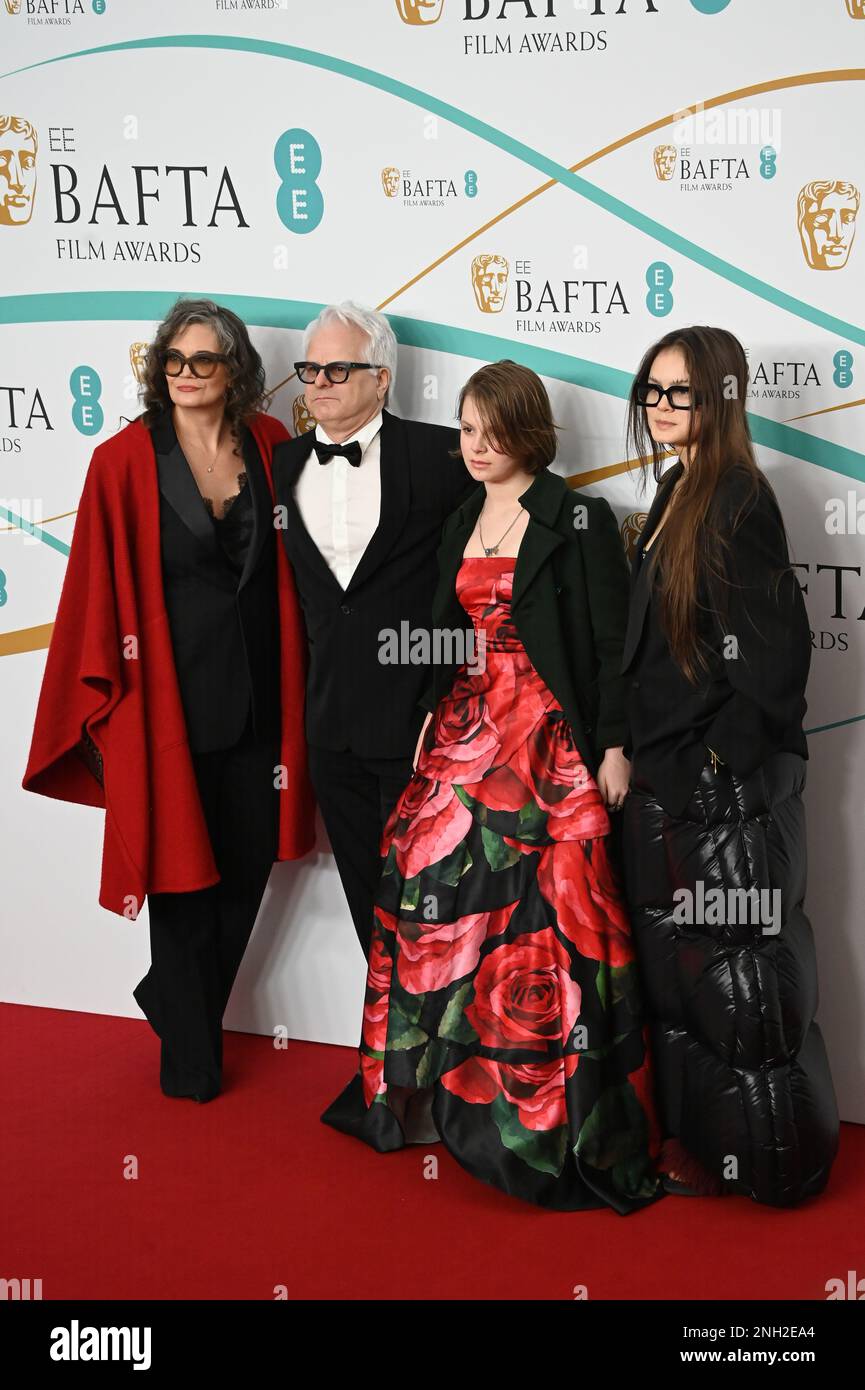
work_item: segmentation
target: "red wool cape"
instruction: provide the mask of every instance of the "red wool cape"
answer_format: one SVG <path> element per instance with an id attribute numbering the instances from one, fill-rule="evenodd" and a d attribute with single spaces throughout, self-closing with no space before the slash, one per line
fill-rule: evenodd
<path id="1" fill-rule="evenodd" d="M 128 918 L 137 916 L 147 893 L 193 891 L 215 884 L 219 878 L 198 792 L 177 679 L 162 583 L 157 465 L 150 432 L 138 419 L 95 449 L 81 496 L 68 563 L 42 683 L 24 788 L 53 798 L 106 808 L 99 904 Z M 282 544 L 278 546 L 278 589 L 281 632 L 282 761 L 284 785 L 281 789 L 278 860 L 298 859 L 314 846 L 314 801 L 307 770 L 304 724 L 306 642 L 293 578 Z M 272 448 L 289 435 L 277 419 L 260 413 L 249 420 L 273 496 Z M 76 750 L 85 729 L 103 757 L 102 787 Z"/>

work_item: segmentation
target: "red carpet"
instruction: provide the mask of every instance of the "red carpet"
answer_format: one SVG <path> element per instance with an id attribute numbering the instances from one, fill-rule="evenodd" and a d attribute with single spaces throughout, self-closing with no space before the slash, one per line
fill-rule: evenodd
<path id="1" fill-rule="evenodd" d="M 319 1114 L 353 1074 L 354 1051 L 296 1041 L 280 1052 L 265 1037 L 225 1034 L 225 1093 L 207 1105 L 162 1097 L 158 1084 L 158 1042 L 145 1022 L 18 1006 L 0 1007 L 2 1060 L 2 1277 L 41 1278 L 43 1299 L 272 1299 L 279 1284 L 294 1298 L 385 1299 L 572 1299 L 574 1285 L 587 1285 L 589 1298 L 824 1299 L 826 1280 L 862 1268 L 862 1231 L 865 1226 L 865 1127 L 846 1125 L 828 1192 L 795 1211 L 772 1211 L 740 1198 L 700 1199 L 671 1197 L 625 1219 L 608 1210 L 568 1214 L 543 1212 L 473 1180 L 437 1145 L 381 1155 L 319 1123 Z M 440 1157 L 437 1181 L 422 1176 L 427 1153 Z M 137 1180 L 123 1177 L 131 1156 L 137 1163 Z"/>

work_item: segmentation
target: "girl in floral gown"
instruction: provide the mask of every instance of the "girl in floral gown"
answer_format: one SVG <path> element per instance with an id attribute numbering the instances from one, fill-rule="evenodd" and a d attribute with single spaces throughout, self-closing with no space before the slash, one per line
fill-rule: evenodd
<path id="1" fill-rule="evenodd" d="M 555 455 L 555 431 L 545 388 L 537 375 L 509 361 L 482 367 L 468 382 L 460 398 L 461 449 L 469 472 L 484 484 L 447 522 L 439 555 L 441 576 L 433 611 L 433 633 L 472 625 L 464 663 L 437 670 L 412 776 L 385 826 L 357 1074 L 321 1118 L 382 1152 L 439 1139 L 466 1171 L 512 1194 L 549 1208 L 572 1210 L 608 1206 L 624 1214 L 660 1196 L 655 1164 L 660 1140 L 632 940 L 609 844 L 611 809 L 618 810 L 627 791 L 620 665 L 628 595 L 627 571 L 615 521 L 607 503 L 572 491 L 547 468 Z"/>

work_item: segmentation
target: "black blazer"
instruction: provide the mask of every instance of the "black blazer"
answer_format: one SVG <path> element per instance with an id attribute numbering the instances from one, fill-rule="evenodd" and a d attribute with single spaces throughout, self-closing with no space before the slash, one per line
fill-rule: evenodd
<path id="1" fill-rule="evenodd" d="M 242 432 L 242 449 L 253 505 L 254 527 L 241 577 L 227 560 L 168 413 L 152 430 L 158 470 L 163 586 L 178 679 L 192 752 L 203 752 L 229 748 L 240 739 L 251 711 L 255 734 L 262 740 L 278 738 L 280 729 L 279 625 L 273 504 L 259 450 L 249 429 Z"/>
<path id="2" fill-rule="evenodd" d="M 295 578 L 310 646 L 306 707 L 306 734 L 311 745 L 334 750 L 350 749 L 362 757 L 403 758 L 413 753 L 423 715 L 418 701 L 430 673 L 422 664 L 383 664 L 379 659 L 385 632 L 429 628 L 436 573 L 435 554 L 444 520 L 463 497 L 477 488 L 461 460 L 449 456 L 460 440 L 456 429 L 401 419 L 384 410 L 380 439 L 381 509 L 379 524 L 344 591 L 302 521 L 293 490 L 303 467 L 321 467 L 313 454 L 313 431 L 277 445 L 272 459 L 280 531 Z"/>
<path id="3" fill-rule="evenodd" d="M 556 698 L 572 728 L 575 742 L 592 776 L 596 775 L 602 751 L 623 744 L 625 739 L 624 682 L 620 669 L 628 606 L 628 570 L 615 516 L 606 500 L 571 490 L 562 477 L 543 469 L 519 500 L 530 516 L 516 560 L 511 607 L 512 621 L 535 669 Z M 456 595 L 455 584 L 466 546 L 486 496 L 482 487 L 448 520 L 439 552 L 440 577 L 433 605 L 434 627 L 467 630 L 466 615 Z M 425 703 L 429 710 L 450 690 L 459 665 L 436 666 Z"/>
<path id="4" fill-rule="evenodd" d="M 804 693 L 811 657 L 810 629 L 801 588 L 791 568 L 781 514 L 768 481 L 761 475 L 756 501 L 742 513 L 747 497 L 747 474 L 734 466 L 724 475 L 712 504 L 730 547 L 727 561 L 728 587 L 703 581 L 698 596 L 704 606 L 697 629 L 707 647 L 708 673 L 693 686 L 673 660 L 662 627 L 650 551 L 643 561 L 643 547 L 654 531 L 683 466 L 680 461 L 663 475 L 636 548 L 631 573 L 631 600 L 622 669 L 628 676 L 629 755 L 634 759 L 633 778 L 650 787 L 669 814 L 682 815 L 711 749 L 741 778 L 753 772 L 775 751 L 789 751 L 808 758 L 802 722 L 806 708 Z M 717 616 L 722 592 L 726 599 L 726 618 L 723 625 Z"/>

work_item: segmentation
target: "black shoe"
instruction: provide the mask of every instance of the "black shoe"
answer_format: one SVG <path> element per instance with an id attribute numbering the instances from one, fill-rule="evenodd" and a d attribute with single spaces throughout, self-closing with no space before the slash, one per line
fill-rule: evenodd
<path id="1" fill-rule="evenodd" d="M 163 1084 L 161 1088 L 164 1095 L 171 1098 L 189 1098 L 201 1103 L 205 1103 L 213 1099 L 220 1094 L 220 1086 L 203 1088 L 195 1091 L 166 1088 Z"/>

